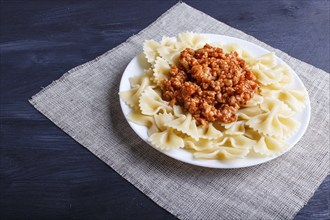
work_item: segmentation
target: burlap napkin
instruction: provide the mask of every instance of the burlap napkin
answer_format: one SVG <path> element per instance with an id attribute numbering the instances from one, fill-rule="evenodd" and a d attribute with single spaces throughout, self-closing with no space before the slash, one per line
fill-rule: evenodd
<path id="1" fill-rule="evenodd" d="M 238 30 L 234 29 L 183 3 L 178 3 L 148 27 L 122 44 L 93 60 L 71 70 L 33 97 L 30 101 L 37 109 L 82 145 L 88 149 L 158 204 L 180 219 L 291 219 L 304 206 L 328 173 L 329 151 L 329 74 L 279 51 Z M 305 135 L 291 151 L 273 161 L 257 166 L 248 168 L 225 170 L 202 168 L 182 163 L 167 157 L 146 144 L 131 130 L 122 113 L 119 105 L 118 90 L 120 80 L 125 67 L 135 55 L 141 52 L 143 40 L 152 39 L 160 40 L 162 35 L 173 36 L 187 30 L 196 32 L 222 34 L 239 38 L 255 43 L 274 52 L 292 67 L 296 71 L 307 87 L 311 99 L 312 115 L 310 125 Z"/>

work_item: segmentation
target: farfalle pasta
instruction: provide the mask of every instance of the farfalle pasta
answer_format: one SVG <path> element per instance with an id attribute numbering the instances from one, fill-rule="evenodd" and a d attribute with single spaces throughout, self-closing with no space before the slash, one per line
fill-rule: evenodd
<path id="1" fill-rule="evenodd" d="M 163 37 L 161 41 L 148 40 L 144 42 L 143 53 L 150 66 L 142 73 L 129 79 L 131 89 L 119 93 L 120 97 L 131 109 L 127 119 L 137 124 L 148 127 L 148 141 L 152 146 L 161 150 L 170 150 L 182 148 L 190 152 L 197 159 L 213 159 L 224 160 L 248 157 L 255 154 L 264 157 L 277 155 L 287 150 L 289 146 L 285 140 L 296 132 L 300 125 L 298 121 L 293 118 L 295 114 L 303 109 L 308 98 L 306 88 L 292 88 L 292 76 L 289 68 L 284 64 L 277 62 L 274 53 L 268 53 L 255 58 L 250 52 L 236 44 L 226 44 L 219 42 L 208 42 L 208 39 L 200 34 L 187 32 L 180 34 L 176 37 Z M 246 65 L 247 70 L 251 72 L 257 85 L 245 102 L 236 102 L 242 104 L 235 110 L 235 120 L 229 123 L 217 120 L 209 120 L 206 124 L 201 120 L 195 118 L 196 114 L 187 111 L 186 105 L 194 103 L 186 103 L 182 105 L 175 100 L 167 101 L 163 98 L 164 94 L 162 88 L 164 80 L 169 80 L 172 76 L 171 69 L 181 65 L 180 60 L 180 53 L 188 48 L 196 51 L 208 45 L 224 50 L 224 56 L 237 56 L 241 66 Z M 203 110 L 220 106 L 221 102 L 211 100 Z M 215 93 L 202 91 L 208 101 L 208 95 L 215 95 Z M 212 80 L 202 82 L 211 84 Z M 203 71 L 209 71 L 206 67 Z M 184 76 L 184 80 L 190 76 Z M 218 85 L 212 85 L 214 89 Z M 213 106 L 209 103 L 213 102 Z"/>

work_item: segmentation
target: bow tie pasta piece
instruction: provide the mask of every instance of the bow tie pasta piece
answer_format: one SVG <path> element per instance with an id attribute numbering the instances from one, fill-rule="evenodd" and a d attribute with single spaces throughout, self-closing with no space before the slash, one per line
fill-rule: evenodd
<path id="1" fill-rule="evenodd" d="M 239 51 L 238 55 L 245 60 L 249 60 L 253 59 L 253 57 L 248 51 L 243 48 L 242 47 Z"/>
<path id="2" fill-rule="evenodd" d="M 264 113 L 260 115 L 255 116 L 248 120 L 246 124 L 257 131 L 263 134 L 273 136 L 279 138 L 283 138 L 290 135 L 284 133 L 284 130 L 288 130 L 290 129 L 285 129 L 282 127 L 286 126 L 286 123 L 282 124 L 283 120 L 280 120 L 277 116 L 276 118 L 276 113 L 272 111 L 273 112 Z M 294 119 L 286 118 L 284 120 L 285 123 L 285 120 L 290 120 L 289 125 L 292 125 L 295 131 L 296 125 L 292 120 Z"/>
<path id="3" fill-rule="evenodd" d="M 282 126 L 283 134 L 283 139 L 292 136 L 298 129 L 301 123 L 291 118 L 279 117 L 278 119 Z"/>
<path id="4" fill-rule="evenodd" d="M 192 137 L 193 139 L 198 140 L 201 133 L 199 133 L 197 126 L 196 121 L 192 116 L 190 113 L 185 113 L 182 107 L 177 105 L 174 105 L 173 108 L 173 114 L 175 117 L 175 119 L 166 123 L 166 127 L 167 126 L 171 127 L 187 135 Z"/>
<path id="5" fill-rule="evenodd" d="M 262 111 L 259 106 L 254 106 L 252 107 L 248 107 L 242 108 L 238 110 L 238 118 L 241 119 L 246 120 L 250 119 L 250 118 L 261 114 L 262 112 Z"/>
<path id="6" fill-rule="evenodd" d="M 202 36 L 201 34 L 197 34 L 192 32 L 186 32 L 178 35 L 178 41 L 184 45 L 186 47 L 194 49 L 194 50 L 202 48 L 207 42 L 208 44 L 208 40 L 207 38 Z"/>
<path id="7" fill-rule="evenodd" d="M 141 81 L 141 85 L 138 86 L 138 84 L 135 88 L 129 89 L 131 90 L 119 92 L 120 98 L 128 105 L 134 109 L 138 106 L 139 100 L 140 97 L 143 92 L 151 83 L 149 78 L 147 77 L 143 77 Z"/>
<path id="8" fill-rule="evenodd" d="M 272 97 L 277 99 L 283 102 L 289 106 L 292 110 L 296 112 L 300 110 L 305 106 L 308 95 L 306 89 L 292 89 L 274 90 L 270 90 L 264 89 L 263 91 L 262 89 L 262 94 L 266 97 Z"/>
<path id="9" fill-rule="evenodd" d="M 289 117 L 293 116 L 294 112 L 286 105 L 282 102 L 276 99 L 269 97 L 271 98 L 265 98 L 263 102 L 260 105 L 260 107 L 263 111 L 268 112 L 274 111 L 278 115 L 284 117 Z"/>
<path id="10" fill-rule="evenodd" d="M 159 113 L 161 114 L 154 115 L 154 119 L 157 126 L 160 130 L 161 131 L 163 131 L 167 129 L 166 122 L 171 121 L 172 121 L 174 117 L 173 116 L 171 113 L 167 113 L 165 112 L 163 113 Z"/>
<path id="11" fill-rule="evenodd" d="M 192 155 L 196 158 L 199 159 L 212 159 L 225 160 L 232 159 L 243 158 L 249 153 L 249 149 L 247 148 L 241 148 L 223 147 L 219 147 L 218 149 L 212 152 L 196 152 Z"/>
<path id="12" fill-rule="evenodd" d="M 150 64 L 153 64 L 156 59 L 159 55 L 158 50 L 161 46 L 159 43 L 153 40 L 146 40 L 143 45 L 143 52 L 147 60 Z"/>
<path id="13" fill-rule="evenodd" d="M 149 136 L 154 133 L 159 131 L 158 127 L 156 126 L 154 118 L 152 116 L 144 115 L 141 112 L 137 111 L 132 111 L 127 115 L 127 119 L 132 122 L 139 125 L 146 126 L 148 129 L 148 134 Z"/>
<path id="14" fill-rule="evenodd" d="M 127 119 L 137 124 L 149 127 L 153 124 L 155 123 L 153 116 L 145 115 L 142 114 L 139 110 L 137 111 L 132 111 L 127 115 Z"/>
<path id="15" fill-rule="evenodd" d="M 239 56 L 240 57 L 246 60 L 248 60 L 253 59 L 251 54 L 246 50 L 238 45 L 239 44 L 231 43 L 229 44 L 227 44 L 221 47 L 223 48 L 225 52 L 229 53 L 235 51 L 236 51 Z"/>
<path id="16" fill-rule="evenodd" d="M 171 121 L 168 121 L 165 125 L 176 130 L 188 135 L 193 138 L 193 139 L 198 140 L 199 136 L 198 130 L 197 128 L 196 121 L 189 112 L 185 115 L 182 115 L 179 117 Z"/>
<path id="17" fill-rule="evenodd" d="M 227 124 L 223 124 L 224 128 L 223 133 L 227 135 L 243 135 L 245 132 L 245 122 L 243 121 L 237 121 Z"/>
<path id="18" fill-rule="evenodd" d="M 261 138 L 261 134 L 253 129 L 248 127 L 247 127 L 245 131 L 244 136 L 248 137 L 249 138 L 256 141 L 260 139 Z"/>
<path id="19" fill-rule="evenodd" d="M 227 53 L 229 53 L 233 51 L 237 51 L 236 52 L 241 50 L 241 47 L 238 45 L 234 43 L 228 43 L 230 44 L 225 44 L 223 47 L 224 51 Z"/>
<path id="20" fill-rule="evenodd" d="M 160 47 L 158 50 L 158 52 L 162 58 L 166 60 L 169 64 L 174 65 L 176 65 L 178 62 L 181 50 L 181 49 L 166 47 Z"/>
<path id="21" fill-rule="evenodd" d="M 197 127 L 198 133 L 198 137 L 201 138 L 210 140 L 219 138 L 224 135 L 222 133 L 222 132 L 214 127 L 213 124 L 214 123 L 209 123 L 208 126 L 199 126 Z"/>
<path id="22" fill-rule="evenodd" d="M 178 105 L 174 105 L 173 108 L 173 112 L 174 116 L 179 117 L 181 117 L 185 115 L 184 112 L 184 111 L 182 107 Z"/>
<path id="23" fill-rule="evenodd" d="M 157 52 L 161 58 L 165 59 L 169 64 L 174 65 L 178 63 L 179 57 L 182 50 L 184 50 L 185 46 L 183 43 L 177 42 L 176 38 L 163 37 L 163 38 L 160 45 L 162 45 L 161 46 L 157 48 Z"/>
<path id="24" fill-rule="evenodd" d="M 129 78 L 129 80 L 131 88 L 135 88 L 140 86 L 145 78 L 146 78 L 150 79 L 153 73 L 153 71 L 150 67 L 150 69 L 145 70 L 142 74 L 135 76 Z"/>
<path id="25" fill-rule="evenodd" d="M 284 74 L 284 70 L 283 66 L 279 64 L 279 65 L 272 68 L 268 68 L 268 67 L 262 64 L 258 64 L 256 65 L 255 65 L 251 68 L 253 73 L 256 75 L 258 82 L 262 83 L 261 84 L 266 86 L 272 84 L 278 83 L 282 78 Z"/>
<path id="26" fill-rule="evenodd" d="M 287 86 L 291 84 L 292 84 L 293 80 L 293 77 L 290 70 L 285 64 L 281 64 L 281 70 L 283 74 L 282 78 L 281 79 L 278 83 L 282 88 Z"/>
<path id="27" fill-rule="evenodd" d="M 267 66 L 272 68 L 273 67 L 276 65 L 276 61 L 275 54 L 273 53 L 268 53 L 266 54 L 261 56 L 256 59 L 256 62 L 259 63 L 260 63 Z"/>
<path id="28" fill-rule="evenodd" d="M 161 42 L 160 41 L 161 46 L 168 47 L 172 47 L 177 43 L 177 39 L 174 37 L 169 37 L 163 36 Z"/>
<path id="29" fill-rule="evenodd" d="M 212 46 L 212 47 L 223 48 L 223 44 L 222 43 L 217 41 L 218 42 L 213 42 L 208 44 Z"/>
<path id="30" fill-rule="evenodd" d="M 297 130 L 299 126 L 299 122 L 291 118 L 293 111 L 288 108 L 284 103 L 280 101 L 275 99 L 270 99 L 268 98 L 260 105 L 261 109 L 266 112 L 252 117 L 248 121 L 247 119 L 246 125 L 265 135 L 273 136 L 281 139 L 286 138 L 293 134 Z"/>
<path id="31" fill-rule="evenodd" d="M 278 154 L 286 150 L 289 146 L 286 142 L 277 138 L 275 138 L 268 136 L 261 136 L 261 137 L 255 145 L 254 144 L 253 150 L 257 153 L 263 155 L 270 156 Z"/>
<path id="32" fill-rule="evenodd" d="M 184 143 L 183 138 L 176 134 L 173 129 L 169 128 L 167 130 L 160 132 L 153 133 L 149 138 L 148 140 L 151 144 L 153 146 L 156 148 L 163 150 L 168 150 L 182 148 L 184 147 Z"/>
<path id="33" fill-rule="evenodd" d="M 197 141 L 194 139 L 190 137 L 186 137 L 185 139 L 184 137 L 185 148 L 192 151 L 205 152 L 211 152 L 215 150 L 215 146 L 212 140 L 211 142 L 210 140 L 201 138 Z"/>
<path id="34" fill-rule="evenodd" d="M 161 85 L 162 80 L 170 78 L 169 77 L 169 72 L 171 68 L 169 64 L 165 59 L 158 57 L 155 62 L 153 70 L 153 76 L 152 80 L 159 86 Z"/>
<path id="35" fill-rule="evenodd" d="M 280 80 L 278 82 L 266 85 L 261 85 L 262 90 L 266 89 L 267 90 L 280 90 L 284 88 L 288 87 L 292 84 L 293 80 L 293 77 L 290 71 L 285 65 L 281 64 L 280 67 L 281 67 L 280 69 L 282 72 L 282 76 Z"/>
<path id="36" fill-rule="evenodd" d="M 166 101 L 162 100 L 161 96 L 154 90 L 153 91 L 152 87 L 148 86 L 142 93 L 139 99 L 139 106 L 142 113 L 142 114 L 147 115 L 154 115 L 160 111 L 162 110 L 164 112 L 168 112 L 172 111 L 172 109 Z"/>
<path id="37" fill-rule="evenodd" d="M 254 96 L 242 107 L 251 107 L 256 106 L 262 103 L 264 98 L 260 95 L 258 94 L 254 94 Z"/>
<path id="38" fill-rule="evenodd" d="M 249 138 L 243 135 L 234 135 L 232 136 L 224 136 L 221 138 L 217 140 L 215 140 L 215 145 L 219 147 L 225 147 L 242 148 L 246 148 L 250 149 L 256 142 L 256 141 Z"/>
<path id="39" fill-rule="evenodd" d="M 274 53 L 267 53 L 257 58 L 253 58 L 247 59 L 247 62 L 252 66 L 260 64 L 269 68 L 273 68 L 276 64 L 276 59 Z"/>

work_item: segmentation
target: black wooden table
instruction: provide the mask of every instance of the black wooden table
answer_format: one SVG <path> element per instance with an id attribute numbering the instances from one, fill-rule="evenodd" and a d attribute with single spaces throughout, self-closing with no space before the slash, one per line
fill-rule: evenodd
<path id="1" fill-rule="evenodd" d="M 0 164 L 0 219 L 157 219 L 176 219 L 171 214 L 159 207 L 87 150 L 82 147 L 33 108 L 27 101 L 30 97 L 72 68 L 90 60 L 123 42 L 129 37 L 143 29 L 173 5 L 177 1 L 158 1 L 1 1 L 1 92 L 1 141 Z M 185 1 L 190 5 L 281 50 L 297 58 L 329 72 L 329 1 Z M 322 184 L 312 199 L 297 215 L 296 219 L 328 219 L 330 178 L 328 177 Z"/>

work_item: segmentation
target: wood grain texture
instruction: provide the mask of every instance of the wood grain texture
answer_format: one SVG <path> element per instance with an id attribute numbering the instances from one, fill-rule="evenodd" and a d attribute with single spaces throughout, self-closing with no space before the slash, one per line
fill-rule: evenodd
<path id="1" fill-rule="evenodd" d="M 158 206 L 92 154 L 73 140 L 32 107 L 27 100 L 45 86 L 57 79 L 65 72 L 74 67 L 90 60 L 123 42 L 129 37 L 143 29 L 173 5 L 177 1 L 135 1 L 1 1 L 0 47 L 1 77 L 0 98 L 1 102 L 0 171 L 0 219 L 176 219 Z M 330 68 L 329 41 L 329 1 L 205 1 L 185 1 L 190 5 L 283 51 L 288 54 L 329 72 Z M 329 219 L 329 195 L 330 177 L 328 176 L 310 201 L 297 215 L 295 219 Z"/>

